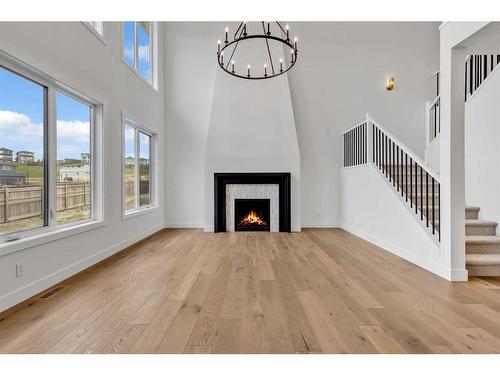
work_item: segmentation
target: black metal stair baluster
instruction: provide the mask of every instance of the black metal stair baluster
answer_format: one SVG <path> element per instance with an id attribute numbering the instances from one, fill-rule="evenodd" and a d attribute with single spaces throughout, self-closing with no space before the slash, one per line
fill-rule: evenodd
<path id="1" fill-rule="evenodd" d="M 469 95 L 471 95 L 473 91 L 473 60 L 471 57 L 469 60 Z"/>
<path id="2" fill-rule="evenodd" d="M 381 169 L 382 165 L 382 153 L 381 140 L 381 136 L 380 131 L 377 127 L 378 145 L 378 154 L 379 166 L 379 170 Z"/>
<path id="3" fill-rule="evenodd" d="M 413 190 L 413 162 L 411 156 L 410 159 L 410 206 L 412 209 L 413 205 L 413 194 L 412 196 Z"/>
<path id="4" fill-rule="evenodd" d="M 412 174 L 415 173 L 415 190 L 413 196 L 414 194 L 415 200 L 415 213 L 417 213 L 418 199 L 418 171 L 416 161 L 414 163 L 414 170 L 412 170 Z"/>
<path id="5" fill-rule="evenodd" d="M 399 146 L 396 145 L 396 185 L 398 193 L 400 189 L 400 184 L 399 167 Z"/>
<path id="6" fill-rule="evenodd" d="M 356 129 L 353 129 L 353 161 L 352 165 L 355 166 L 356 164 Z"/>
<path id="7" fill-rule="evenodd" d="M 408 156 L 405 152 L 405 201 L 408 202 Z"/>
<path id="8" fill-rule="evenodd" d="M 363 163 L 366 164 L 367 162 L 367 127 L 365 122 L 363 125 L 363 150 L 364 158 Z"/>
<path id="9" fill-rule="evenodd" d="M 429 175 L 426 170 L 425 177 L 426 175 L 426 225 L 428 228 L 429 224 L 429 192 L 428 179 Z"/>
<path id="10" fill-rule="evenodd" d="M 401 164 L 399 168 L 400 169 L 401 181 L 401 197 L 403 197 L 403 194 L 404 178 L 403 174 L 404 170 L 404 160 L 403 149 L 400 149 L 401 157 Z"/>
<path id="11" fill-rule="evenodd" d="M 350 163 L 349 163 L 351 167 L 353 164 L 353 133 L 351 129 L 349 136 L 350 140 L 349 139 L 350 147 Z"/>
<path id="12" fill-rule="evenodd" d="M 386 178 L 389 178 L 389 182 L 390 180 L 390 176 L 388 172 L 389 155 L 388 152 L 388 140 L 387 135 L 384 134 L 385 142 L 385 168 Z"/>
<path id="13" fill-rule="evenodd" d="M 368 127 L 366 122 L 364 125 L 364 163 L 366 164 L 368 161 L 368 148 L 367 150 L 368 142 Z"/>
<path id="14" fill-rule="evenodd" d="M 436 223 L 435 218 L 435 192 L 434 183 L 435 181 L 433 177 L 430 178 L 432 178 L 431 182 L 432 180 L 432 233 L 435 234 L 435 227 Z"/>
<path id="15" fill-rule="evenodd" d="M 440 206 L 441 208 L 440 201 L 440 183 L 438 183 L 438 228 L 439 242 L 441 238 L 441 230 L 440 223 L 441 225 L 440 210 Z"/>
<path id="16" fill-rule="evenodd" d="M 392 145 L 392 165 L 391 163 L 392 178 L 393 186 L 397 185 L 396 184 L 395 177 L 395 167 L 394 169 L 395 163 L 395 144 L 391 139 Z"/>
<path id="17" fill-rule="evenodd" d="M 483 80 L 487 78 L 488 74 L 487 69 L 487 55 L 484 55 L 484 61 L 483 76 Z"/>
<path id="18" fill-rule="evenodd" d="M 420 203 L 421 219 L 423 222 L 423 170 L 421 166 L 420 167 Z"/>
<path id="19" fill-rule="evenodd" d="M 344 167 L 346 167 L 346 154 L 347 156 L 346 147 L 346 138 L 344 134 L 343 138 L 343 142 L 344 154 Z"/>
<path id="20" fill-rule="evenodd" d="M 388 139 L 389 143 L 389 181 L 392 182 L 393 182 L 392 169 L 392 163 L 393 159 L 392 154 L 392 141 L 389 137 Z"/>
<path id="21" fill-rule="evenodd" d="M 464 101 L 467 101 L 467 73 L 468 63 L 466 60 L 465 67 L 465 76 L 464 83 L 465 81 L 464 90 Z"/>
<path id="22" fill-rule="evenodd" d="M 349 139 L 349 166 L 353 165 L 352 164 L 352 131 L 349 131 L 348 137 Z"/>
<path id="23" fill-rule="evenodd" d="M 377 161 L 375 156 L 376 154 L 376 145 L 375 147 L 376 142 L 376 138 L 374 125 L 372 123 L 372 162 L 376 165 L 377 165 Z"/>
<path id="24" fill-rule="evenodd" d="M 356 152 L 355 154 L 356 158 L 355 161 L 355 165 L 358 165 L 359 163 L 359 127 L 356 127 L 355 134 L 356 134 L 355 141 Z"/>
<path id="25" fill-rule="evenodd" d="M 351 163 L 351 140 L 349 136 L 350 131 L 349 133 L 348 131 L 347 136 L 347 166 L 349 167 Z"/>

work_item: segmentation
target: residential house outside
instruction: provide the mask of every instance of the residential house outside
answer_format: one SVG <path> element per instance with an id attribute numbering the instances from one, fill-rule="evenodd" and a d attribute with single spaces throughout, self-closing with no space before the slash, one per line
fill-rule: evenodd
<path id="1" fill-rule="evenodd" d="M 29 151 L 18 151 L 16 154 L 16 162 L 21 163 L 29 163 L 34 162 L 34 153 Z"/>
<path id="2" fill-rule="evenodd" d="M 15 185 L 26 185 L 26 176 L 16 171 L 16 166 L 14 163 L 2 162 L 0 160 L 0 186 Z"/>
<path id="3" fill-rule="evenodd" d="M 0 162 L 5 161 L 12 161 L 13 151 L 9 149 L 5 148 L 1 147 L 3 148 L 0 148 Z"/>

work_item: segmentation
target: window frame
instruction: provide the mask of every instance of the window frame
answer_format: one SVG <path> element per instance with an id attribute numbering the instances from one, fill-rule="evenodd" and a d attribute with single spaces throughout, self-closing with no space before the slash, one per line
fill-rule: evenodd
<path id="1" fill-rule="evenodd" d="M 82 21 L 82 24 L 97 38 L 105 45 L 107 44 L 105 39 L 104 36 L 104 21 L 93 21 L 95 22 L 99 22 L 101 26 L 100 29 L 102 30 L 100 31 L 95 27 L 91 24 L 91 21 Z"/>
<path id="2" fill-rule="evenodd" d="M 95 228 L 105 225 L 103 209 L 103 187 L 104 183 L 103 168 L 103 103 L 87 96 L 1 50 L 0 51 L 0 66 L 45 88 L 44 113 L 44 194 L 44 226 L 37 228 L 24 230 L 0 236 L 0 256 Z M 57 129 L 56 90 L 91 107 L 90 143 L 91 161 L 91 218 L 61 225 L 57 224 Z"/>
<path id="3" fill-rule="evenodd" d="M 158 27 L 157 22 L 149 21 L 151 25 L 149 49 L 150 53 L 150 81 L 146 80 L 140 73 L 138 69 L 138 40 L 137 23 L 140 21 L 123 21 L 121 24 L 121 61 L 144 82 L 157 94 L 159 94 L 158 85 L 158 43 L 157 45 Z M 134 66 L 130 65 L 125 58 L 125 22 L 134 22 Z"/>
<path id="4" fill-rule="evenodd" d="M 121 142 L 122 146 L 121 153 L 121 167 L 122 215 L 122 220 L 124 220 L 158 209 L 158 204 L 156 191 L 157 191 L 157 139 L 157 134 L 148 128 L 140 125 L 122 112 L 121 137 Z M 134 142 L 134 174 L 135 178 L 134 187 L 134 195 L 135 207 L 131 209 L 125 209 L 125 186 L 124 182 L 125 178 L 125 125 L 132 127 L 135 133 Z M 149 173 L 150 179 L 149 183 L 150 193 L 150 201 L 148 205 L 140 206 L 140 194 L 139 187 L 140 175 L 139 171 L 140 161 L 140 141 L 139 133 L 142 133 L 150 137 L 149 155 L 150 159 Z"/>

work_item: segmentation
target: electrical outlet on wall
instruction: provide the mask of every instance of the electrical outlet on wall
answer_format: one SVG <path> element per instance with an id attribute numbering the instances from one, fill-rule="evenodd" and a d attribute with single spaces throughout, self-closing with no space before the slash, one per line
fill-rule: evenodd
<path id="1" fill-rule="evenodd" d="M 24 276 L 24 265 L 23 263 L 19 263 L 17 264 L 16 265 L 16 277 L 18 278 Z"/>

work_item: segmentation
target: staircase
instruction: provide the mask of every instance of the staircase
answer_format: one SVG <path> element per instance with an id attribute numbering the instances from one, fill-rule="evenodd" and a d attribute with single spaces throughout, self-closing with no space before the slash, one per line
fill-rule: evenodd
<path id="1" fill-rule="evenodd" d="M 500 276 L 500 236 L 496 236 L 496 231 L 497 223 L 489 221 L 481 220 L 478 217 L 480 208 L 476 207 L 466 207 L 465 217 L 466 219 L 465 225 L 466 257 L 466 267 L 470 276 Z"/>
<path id="2" fill-rule="evenodd" d="M 416 219 L 433 239 L 439 244 L 441 237 L 440 233 L 441 229 L 440 220 L 441 209 L 440 202 L 440 185 L 439 176 L 395 137 L 368 116 L 367 120 L 348 130 L 343 136 L 344 167 L 347 168 L 370 164 L 381 174 L 392 187 L 402 201 L 414 214 Z M 496 235 L 497 223 L 479 219 L 479 207 L 466 207 L 465 218 L 466 266 L 470 276 L 500 276 L 500 236 Z"/>

